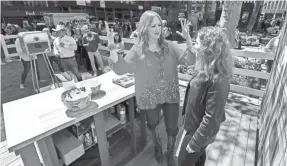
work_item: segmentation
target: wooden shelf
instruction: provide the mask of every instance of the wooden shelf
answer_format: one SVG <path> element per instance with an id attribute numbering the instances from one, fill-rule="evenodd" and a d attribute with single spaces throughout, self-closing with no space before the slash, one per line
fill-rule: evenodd
<path id="1" fill-rule="evenodd" d="M 109 113 L 105 114 L 105 131 L 107 132 L 117 126 L 121 124 L 119 120 L 112 115 L 107 111 L 105 111 Z"/>
<path id="2" fill-rule="evenodd" d="M 90 146 L 85 148 L 84 150 L 86 151 L 96 145 L 98 143 L 94 143 Z"/>
<path id="3" fill-rule="evenodd" d="M 109 113 L 106 113 L 105 116 L 106 116 L 105 119 L 105 128 L 107 137 L 108 137 L 115 133 L 121 129 L 129 125 L 129 124 L 127 121 L 125 124 L 121 124 L 119 120 Z M 96 145 L 98 143 L 94 143 L 90 146 L 85 148 L 85 152 L 86 151 Z"/>

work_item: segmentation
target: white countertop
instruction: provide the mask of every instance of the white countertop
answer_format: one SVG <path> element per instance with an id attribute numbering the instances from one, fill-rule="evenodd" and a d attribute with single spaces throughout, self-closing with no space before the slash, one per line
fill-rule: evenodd
<path id="1" fill-rule="evenodd" d="M 7 144 L 9 151 L 14 151 L 26 146 L 36 141 L 63 129 L 82 120 L 108 108 L 112 106 L 128 99 L 134 96 L 135 91 L 134 86 L 128 88 L 124 88 L 112 83 L 112 79 L 118 76 L 112 71 L 109 72 L 98 77 L 91 79 L 98 79 L 102 82 L 101 89 L 106 92 L 106 95 L 100 99 L 94 100 L 99 106 L 97 109 L 92 107 L 88 107 L 87 113 L 76 118 L 71 118 L 66 115 L 66 111 L 67 109 L 61 100 L 61 95 L 64 90 L 63 88 L 60 88 L 49 91 L 24 98 L 7 103 L 3 104 L 3 109 L 6 132 L 7 140 Z"/>

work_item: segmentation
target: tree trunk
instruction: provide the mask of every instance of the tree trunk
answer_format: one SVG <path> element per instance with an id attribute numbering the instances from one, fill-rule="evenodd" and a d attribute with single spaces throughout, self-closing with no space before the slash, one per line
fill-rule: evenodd
<path id="1" fill-rule="evenodd" d="M 258 16 L 259 12 L 263 5 L 263 1 L 257 1 L 256 0 L 255 5 L 253 9 L 253 11 L 247 26 L 247 31 L 252 32 L 254 26 L 258 18 Z"/>
<path id="2" fill-rule="evenodd" d="M 235 48 L 236 47 L 235 36 L 236 35 L 235 31 L 237 27 L 240 17 L 242 5 L 242 1 L 224 1 L 222 12 L 219 25 L 220 25 L 221 28 L 225 28 L 225 30 L 226 30 L 230 45 L 231 48 Z"/>

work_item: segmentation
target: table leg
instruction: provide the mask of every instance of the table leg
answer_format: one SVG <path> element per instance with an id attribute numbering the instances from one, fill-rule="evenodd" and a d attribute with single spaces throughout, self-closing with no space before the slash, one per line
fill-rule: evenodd
<path id="1" fill-rule="evenodd" d="M 129 105 L 128 112 L 129 110 L 129 122 L 130 120 L 132 135 L 131 133 L 132 145 L 132 150 L 133 154 L 135 154 L 136 156 L 137 152 L 136 138 L 135 127 L 135 117 L 134 102 L 134 98 L 130 98 L 128 101 Z"/>
<path id="2" fill-rule="evenodd" d="M 146 124 L 146 112 L 143 110 L 141 110 L 140 113 L 140 123 L 141 139 L 141 143 L 145 145 L 147 143 L 147 139 Z"/>
<path id="3" fill-rule="evenodd" d="M 25 147 L 18 150 L 18 152 L 20 155 L 25 166 L 41 166 L 41 163 L 37 152 L 34 143 L 32 143 L 30 144 Z"/>
<path id="4" fill-rule="evenodd" d="M 104 113 L 102 112 L 99 113 L 93 116 L 94 121 L 96 129 L 96 133 L 98 141 L 99 153 L 100 153 L 101 165 L 104 166 L 111 166 L 111 162 L 110 160 L 108 144 L 106 134 L 104 123 Z"/>
<path id="5" fill-rule="evenodd" d="M 53 140 L 51 136 L 48 136 L 44 138 L 38 141 L 37 141 L 39 148 L 41 154 L 43 159 L 44 163 L 45 166 L 60 166 L 60 164 L 56 151 Z"/>

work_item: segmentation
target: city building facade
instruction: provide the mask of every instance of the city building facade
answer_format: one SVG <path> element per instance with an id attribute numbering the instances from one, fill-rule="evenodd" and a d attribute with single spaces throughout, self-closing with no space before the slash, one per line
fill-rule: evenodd
<path id="1" fill-rule="evenodd" d="M 278 17 L 280 18 L 285 16 L 287 11 L 287 1 L 285 0 L 265 0 L 264 3 L 262 11 L 262 14 L 264 14 L 265 18 L 274 18 L 272 17 L 278 18 Z"/>
<path id="2" fill-rule="evenodd" d="M 129 21 L 134 20 L 139 18 L 143 11 L 150 9 L 149 4 L 144 2 L 138 1 L 103 1 L 79 0 L 69 1 L 45 0 L 37 1 L 33 0 L 25 1 L 11 1 L 5 0 L 1 2 L 1 22 L 20 25 L 24 19 L 34 22 L 44 22 L 43 15 L 50 13 L 87 13 L 93 18 L 97 20 L 101 20 L 116 21 L 116 20 L 123 21 Z"/>

